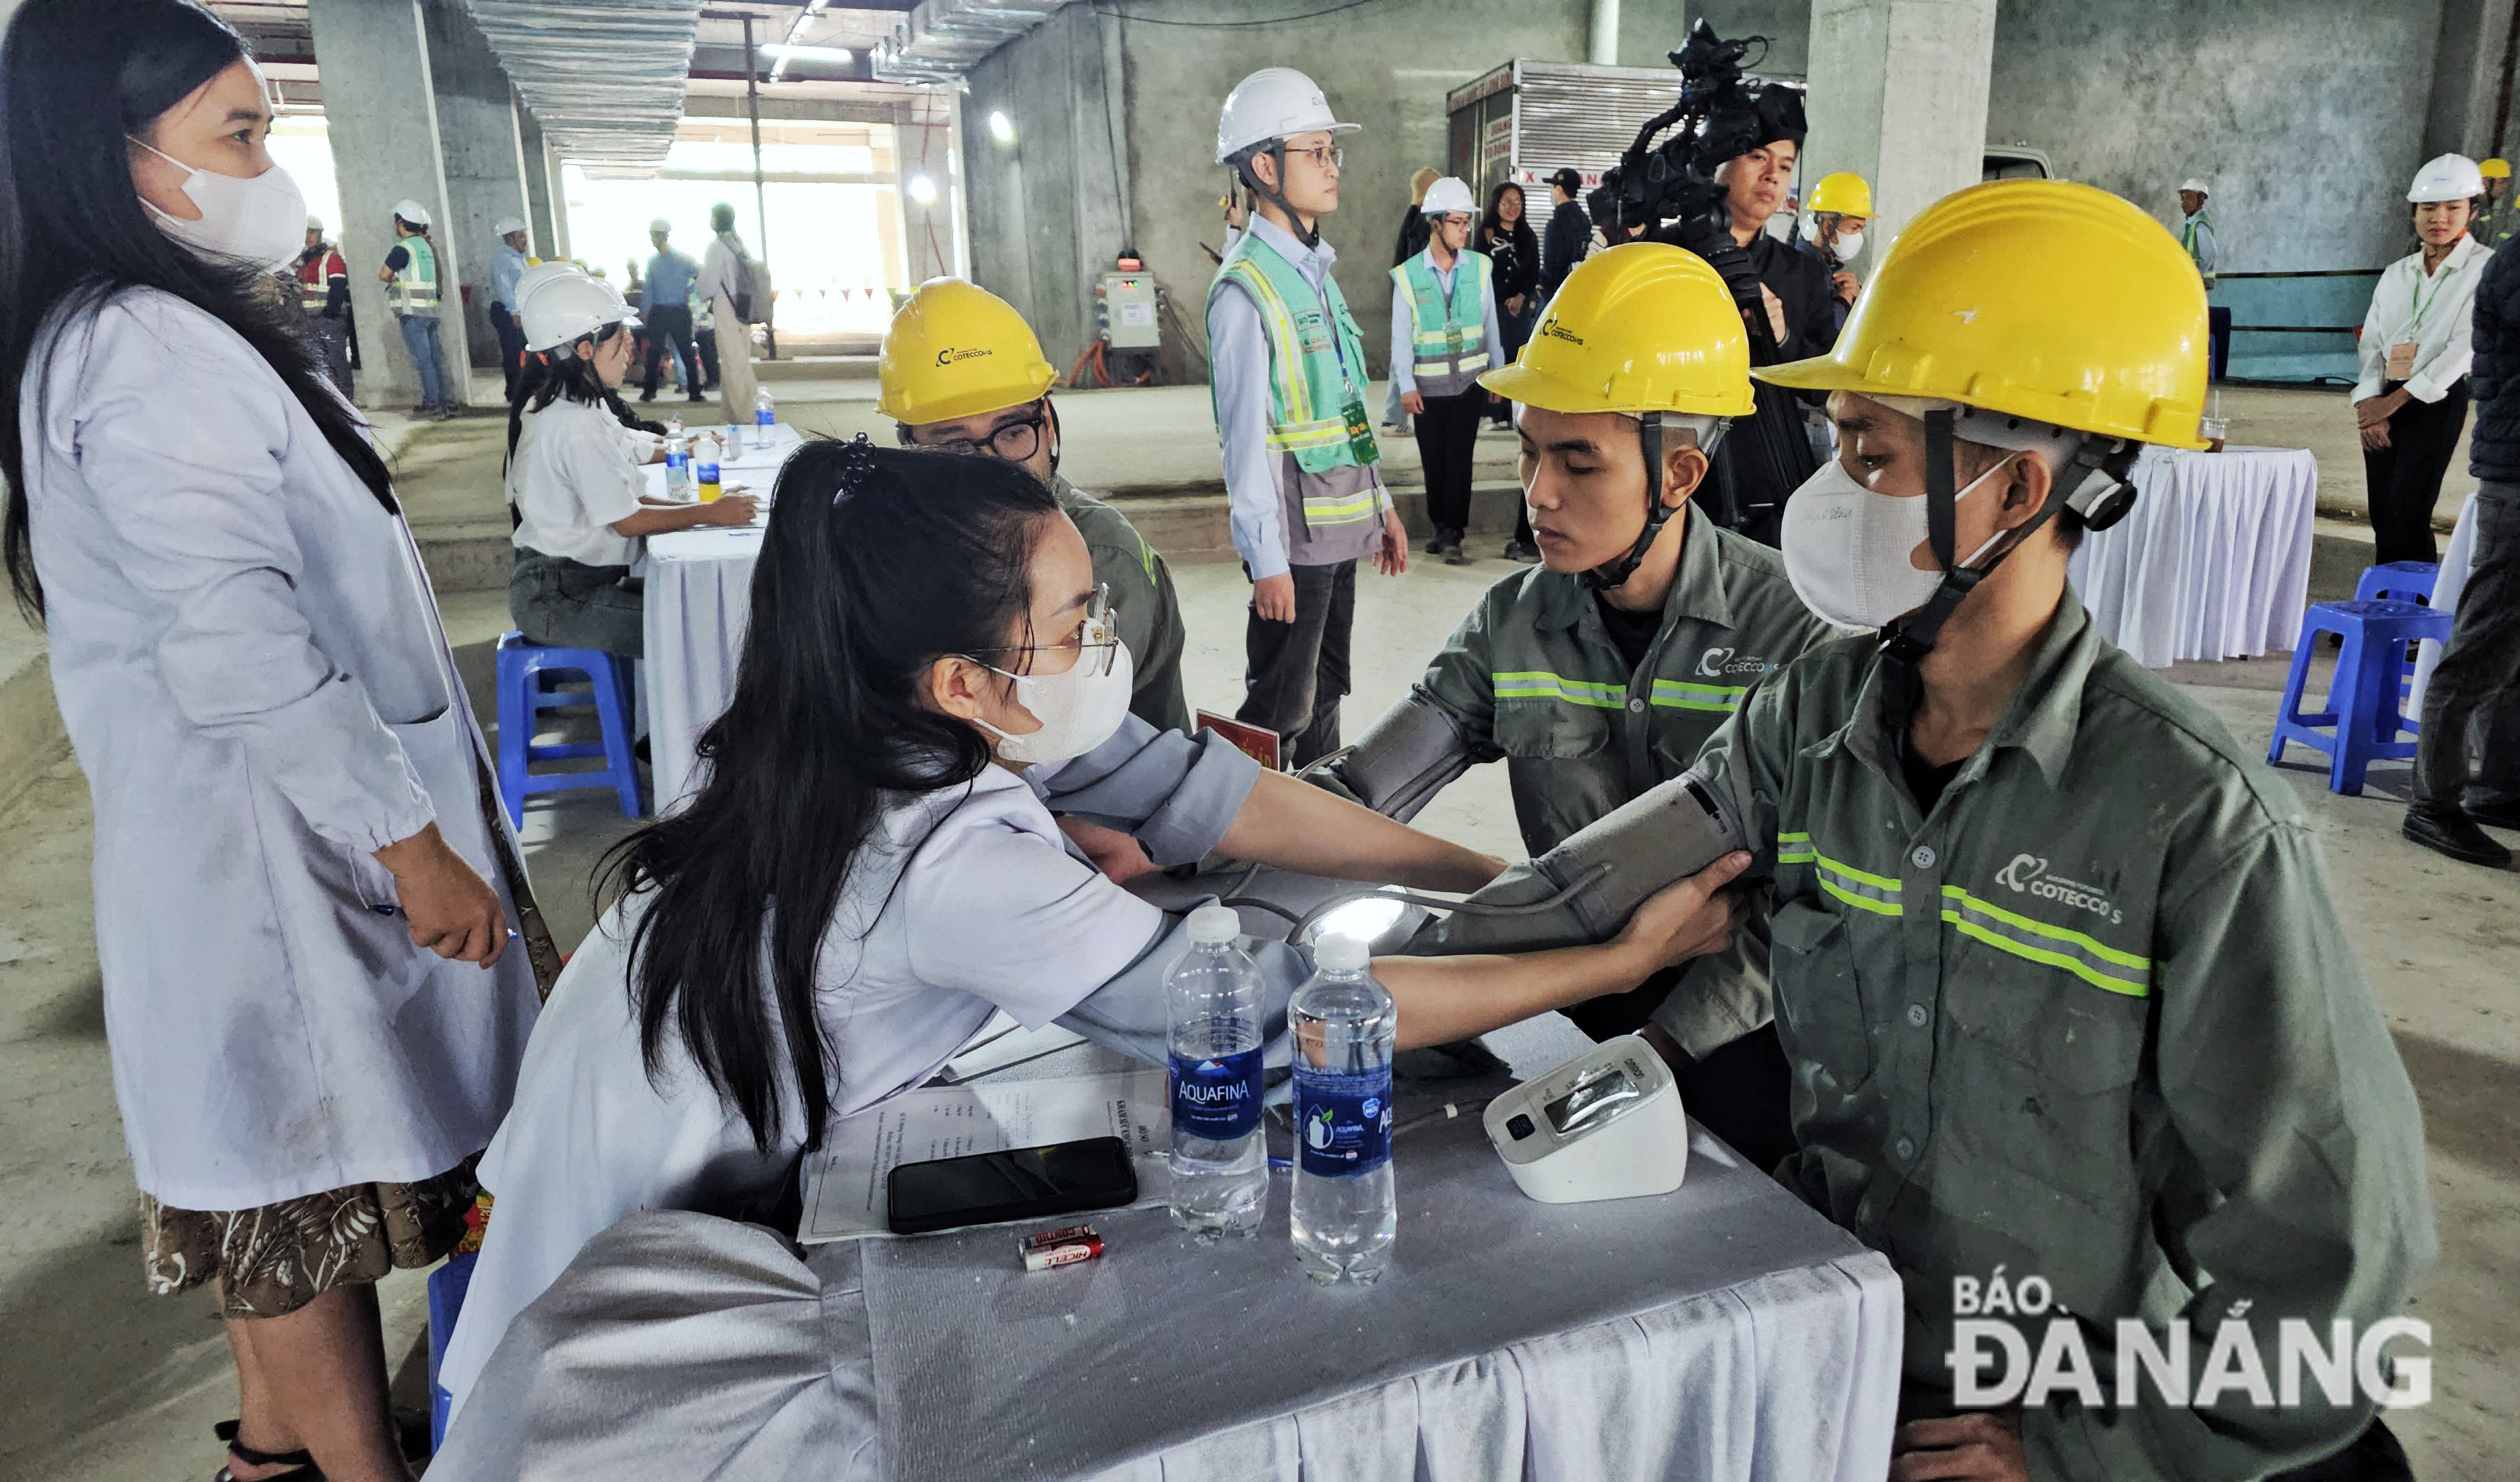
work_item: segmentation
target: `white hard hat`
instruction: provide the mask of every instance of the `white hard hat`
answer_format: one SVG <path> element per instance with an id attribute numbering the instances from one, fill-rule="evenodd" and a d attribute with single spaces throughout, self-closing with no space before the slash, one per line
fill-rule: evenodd
<path id="1" fill-rule="evenodd" d="M 1430 218 L 1457 212 L 1476 213 L 1478 209 L 1476 200 L 1467 184 L 1458 177 L 1444 176 L 1430 185 L 1420 208 L 1423 215 Z"/>
<path id="2" fill-rule="evenodd" d="M 528 350 L 541 351 L 554 349 L 609 325 L 638 322 L 618 291 L 609 284 L 591 277 L 571 263 L 554 262 L 531 267 L 519 278 L 517 296 Z"/>
<path id="3" fill-rule="evenodd" d="M 2444 154 L 2427 162 L 2416 174 L 2406 198 L 2412 203 L 2435 202 L 2469 199 L 2484 194 L 2483 178 L 2478 163 L 2466 157 L 2455 154 Z"/>
<path id="4" fill-rule="evenodd" d="M 1337 121 L 1319 87 L 1307 74 L 1285 67 L 1266 67 L 1249 74 L 1237 85 L 1224 103 L 1218 126 L 1216 162 L 1223 165 L 1250 147 L 1285 137 L 1326 130 L 1335 133 L 1358 129 L 1359 125 Z"/>
<path id="5" fill-rule="evenodd" d="M 670 235 L 672 225 L 668 219 L 659 217 L 652 220 L 650 231 L 652 235 L 658 234 Z"/>
<path id="6" fill-rule="evenodd" d="M 2191 193 L 2201 196 L 2210 196 L 2211 192 L 2207 183 L 2202 178 L 2190 177 L 2178 186 L 2181 193 Z"/>
<path id="7" fill-rule="evenodd" d="M 430 224 L 430 218 L 425 207 L 416 200 L 405 198 L 396 203 L 392 209 L 393 215 L 415 226 L 426 228 Z"/>
<path id="8" fill-rule="evenodd" d="M 513 234 L 527 231 L 526 222 L 521 218 L 511 215 L 500 218 L 493 225 L 493 236 L 503 238 Z"/>
<path id="9" fill-rule="evenodd" d="M 325 224 L 321 217 L 309 214 L 306 221 L 306 230 L 321 233 L 325 228 Z"/>

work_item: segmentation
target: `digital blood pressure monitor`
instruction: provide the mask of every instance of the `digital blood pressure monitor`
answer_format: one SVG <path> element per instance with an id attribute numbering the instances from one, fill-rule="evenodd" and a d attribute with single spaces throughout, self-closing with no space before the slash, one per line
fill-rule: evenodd
<path id="1" fill-rule="evenodd" d="M 1495 1099 L 1484 1111 L 1484 1128 L 1520 1190 L 1542 1202 L 1568 1203 L 1667 1193 L 1681 1186 L 1687 1167 L 1688 1131 L 1677 1085 L 1668 1067 L 1642 1037 L 1624 1036 L 1607 1041 Z"/>

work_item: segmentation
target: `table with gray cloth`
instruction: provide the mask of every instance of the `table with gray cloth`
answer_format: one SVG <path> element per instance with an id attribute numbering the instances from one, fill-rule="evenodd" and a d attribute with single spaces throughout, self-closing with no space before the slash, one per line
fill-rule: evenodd
<path id="1" fill-rule="evenodd" d="M 2108 530 L 2090 532 L 2069 562 L 2071 579 L 2099 633 L 2147 667 L 2162 668 L 2181 660 L 2256 656 L 2294 645 L 2307 606 L 2318 482 L 2317 460 L 2308 450 L 2230 446 L 2218 454 L 2151 448 L 2138 458 L 2130 477 L 2139 494 L 2128 516 Z"/>
<path id="2" fill-rule="evenodd" d="M 472 1482 L 543 1476 L 652 1475 L 896 1479 L 1071 1478 L 1109 1482 L 1665 1477 L 1875 1482 L 1885 1474 L 1900 1374 L 1901 1294 L 1891 1267 L 1699 1131 L 1684 1188 L 1663 1196 L 1552 1207 L 1523 1197 L 1489 1145 L 1473 1105 L 1507 1082 L 1403 1083 L 1396 1141 L 1399 1237 L 1391 1272 L 1373 1288 L 1317 1288 L 1296 1271 L 1286 1239 L 1287 1175 L 1276 1173 L 1262 1237 L 1197 1246 L 1157 1206 L 1092 1214 L 1108 1251 L 1101 1261 L 1028 1276 L 1015 1259 L 1016 1235 L 1065 1220 L 797 1249 L 768 1230 L 686 1212 L 636 1213 L 605 1232 L 509 1330 L 431 1468 Z"/>
<path id="3" fill-rule="evenodd" d="M 766 526 L 767 498 L 783 465 L 803 443 L 795 429 L 781 423 L 767 448 L 742 447 L 721 463 L 721 478 L 765 498 L 764 516 L 748 528 L 690 530 L 649 537 L 644 563 L 644 680 L 656 811 L 661 813 L 697 786 L 696 748 L 700 732 L 722 712 L 730 696 L 748 613 L 750 581 Z M 665 498 L 665 470 L 653 464 L 647 471 L 650 498 Z"/>

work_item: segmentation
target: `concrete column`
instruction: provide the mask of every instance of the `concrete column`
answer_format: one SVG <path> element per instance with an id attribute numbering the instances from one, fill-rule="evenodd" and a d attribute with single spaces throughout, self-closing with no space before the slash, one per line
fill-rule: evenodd
<path id="1" fill-rule="evenodd" d="M 377 275 L 395 241 L 390 217 L 395 202 L 407 197 L 420 202 L 432 216 L 431 238 L 449 302 L 441 313 L 440 353 L 452 373 L 451 396 L 466 400 L 468 355 L 464 318 L 452 303 L 462 246 L 446 228 L 451 216 L 439 145 L 438 115 L 420 0 L 309 0 L 309 14 L 343 214 L 339 239 L 349 272 L 361 365 L 356 380 L 357 400 L 366 407 L 412 406 L 419 400 L 420 384 Z"/>
<path id="2" fill-rule="evenodd" d="M 1981 178 L 1998 0 L 1813 0 L 1808 62 L 1810 133 L 1797 176 L 1808 183 L 1837 170 L 1852 170 L 1869 181 L 1877 215 L 1868 233 L 1874 262 L 1906 222 L 1927 204 Z"/>
<path id="3" fill-rule="evenodd" d="M 461 0 L 422 0 L 448 211 L 432 233 L 432 241 L 457 263 L 469 361 L 449 347 L 449 365 L 497 366 L 497 337 L 487 315 L 490 293 L 488 271 L 499 243 L 491 230 L 500 217 L 529 217 L 514 89 L 487 41 Z"/>
<path id="4" fill-rule="evenodd" d="M 518 134 L 520 163 L 527 203 L 525 213 L 531 242 L 530 254 L 547 258 L 565 257 L 563 221 L 565 209 L 559 166 L 535 118 L 519 100 L 514 105 Z"/>
<path id="5" fill-rule="evenodd" d="M 1620 58 L 1621 0 L 1591 0 L 1588 60 L 1595 65 L 1618 65 Z"/>

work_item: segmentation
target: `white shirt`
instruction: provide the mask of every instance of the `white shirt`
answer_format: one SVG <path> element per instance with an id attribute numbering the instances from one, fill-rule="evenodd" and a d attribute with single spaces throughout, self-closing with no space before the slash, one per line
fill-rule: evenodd
<path id="1" fill-rule="evenodd" d="M 697 285 L 698 294 L 704 305 L 722 297 L 732 304 L 737 295 L 737 286 L 741 278 L 741 245 L 731 231 L 714 236 L 704 255 Z"/>
<path id="2" fill-rule="evenodd" d="M 1001 1009 L 1030 1028 L 1057 1019 L 1143 956 L 1166 927 L 1165 914 L 1113 883 L 1071 851 L 1047 806 L 1023 778 L 991 766 L 969 785 L 899 799 L 856 861 L 826 938 L 816 985 L 836 1119 L 926 1080 Z M 807 1139 L 794 1090 L 783 1091 L 783 1145 L 765 1155 L 674 1040 L 656 1080 L 648 1077 L 628 989 L 634 903 L 615 908 L 569 961 L 527 1049 L 512 1111 L 479 1165 L 496 1208 L 440 1377 L 458 1408 L 515 1315 L 541 1293 L 594 1235 L 634 1210 L 698 1207 L 776 1179 Z M 1132 826 L 1159 863 L 1195 860 L 1216 844 L 1256 780 L 1256 767 L 1210 738 L 1194 742 L 1130 718 L 1110 743 L 1055 771 L 1062 807 L 1118 826 Z"/>
<path id="3" fill-rule="evenodd" d="M 46 588 L 52 687 L 94 802 L 95 927 L 115 1090 L 138 1187 L 174 1208 L 232 1211 L 367 1182 L 413 1182 L 446 1171 L 483 1145 L 502 1117 L 537 1003 L 529 965 L 516 943 L 490 971 L 412 945 L 392 876 L 371 852 L 434 823 L 516 921 L 495 857 L 474 768 L 485 753 L 409 530 L 371 494 L 261 355 L 211 315 L 158 291 L 130 290 L 50 331 L 30 355 L 19 409 L 35 566 Z"/>
<path id="4" fill-rule="evenodd" d="M 2430 275 L 2424 272 L 2421 249 L 2385 268 L 2374 290 L 2359 344 L 2360 375 L 2352 396 L 2357 402 L 2383 394 L 2389 346 L 2411 339 L 2416 345 L 2412 373 L 2403 383 L 2412 398 L 2435 403 L 2469 373 L 2472 360 L 2471 334 L 2475 292 L 2492 251 L 2464 235 Z"/>
<path id="5" fill-rule="evenodd" d="M 513 546 L 596 566 L 627 565 L 637 559 L 641 541 L 614 532 L 609 525 L 639 512 L 646 481 L 642 469 L 658 443 L 653 434 L 623 427 L 607 408 L 561 397 L 539 411 L 529 411 L 521 417 L 518 441 L 506 474 L 506 494 L 520 519 L 511 538 Z"/>

